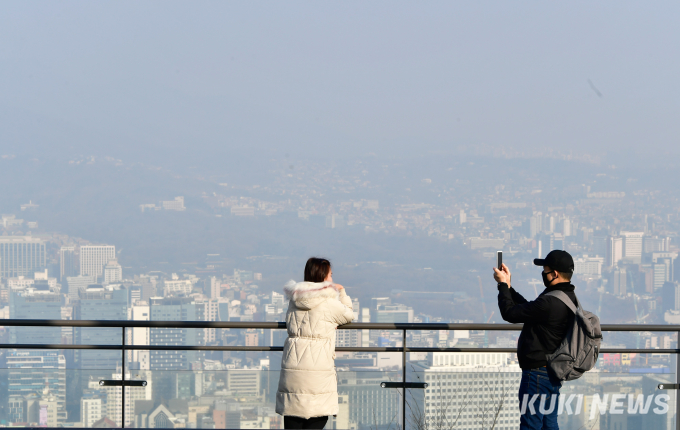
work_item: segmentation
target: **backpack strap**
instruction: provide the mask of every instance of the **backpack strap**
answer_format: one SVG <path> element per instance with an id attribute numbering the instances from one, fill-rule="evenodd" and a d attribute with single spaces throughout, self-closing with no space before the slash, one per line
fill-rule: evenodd
<path id="1" fill-rule="evenodd" d="M 576 306 L 567 294 L 562 291 L 554 290 L 544 294 L 544 296 L 550 296 L 555 297 L 562 301 L 575 315 L 577 310 L 577 305 L 578 305 L 580 308 L 580 304 L 577 298 L 577 304 Z"/>

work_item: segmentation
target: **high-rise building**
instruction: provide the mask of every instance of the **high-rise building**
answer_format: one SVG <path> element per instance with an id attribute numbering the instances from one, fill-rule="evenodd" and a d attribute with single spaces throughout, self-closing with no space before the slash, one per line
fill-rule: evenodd
<path id="1" fill-rule="evenodd" d="M 84 245 L 80 247 L 80 276 L 92 276 L 103 277 L 104 267 L 110 260 L 116 259 L 115 245 Z"/>
<path id="2" fill-rule="evenodd" d="M 545 229 L 544 229 L 546 233 L 554 233 L 555 231 L 556 224 L 556 220 L 554 216 L 546 214 L 545 223 L 544 225 Z"/>
<path id="3" fill-rule="evenodd" d="M 379 372 L 363 372 L 345 371 L 339 373 L 338 393 L 340 398 L 346 398 L 348 403 L 348 421 L 361 424 L 361 428 L 369 428 L 373 425 L 377 428 L 388 428 L 398 419 L 400 408 L 400 395 L 394 390 L 381 389 L 380 382 L 385 381 L 386 374 Z M 410 390 L 414 392 L 423 390 Z"/>
<path id="4" fill-rule="evenodd" d="M 537 235 L 542 232 L 543 228 L 543 216 L 541 212 L 534 212 L 532 216 L 528 220 L 525 225 L 525 233 L 529 239 L 533 239 Z"/>
<path id="5" fill-rule="evenodd" d="M 613 294 L 624 296 L 627 292 L 627 271 L 626 267 L 618 267 L 611 272 L 610 279 L 610 289 Z"/>
<path id="6" fill-rule="evenodd" d="M 661 308 L 662 311 L 675 310 L 680 310 L 680 283 L 674 282 L 664 282 L 661 292 L 662 295 Z"/>
<path id="7" fill-rule="evenodd" d="M 188 279 L 180 279 L 177 275 L 173 273 L 172 275 L 172 279 L 166 279 L 162 282 L 164 286 L 163 291 L 165 297 L 176 296 L 187 296 L 192 293 L 193 288 L 193 284 L 192 280 Z"/>
<path id="8" fill-rule="evenodd" d="M 338 330 L 336 333 L 336 347 L 361 347 L 361 330 Z"/>
<path id="9" fill-rule="evenodd" d="M 129 308 L 129 315 L 128 319 L 136 321 L 149 321 L 150 317 L 150 308 L 147 302 L 138 302 Z M 146 327 L 135 327 L 130 330 L 131 334 L 129 341 L 131 345 L 141 346 L 150 344 L 150 328 Z M 131 362 L 136 362 L 141 370 L 150 370 L 150 351 L 138 350 L 133 350 Z"/>
<path id="10" fill-rule="evenodd" d="M 79 291 L 79 301 L 76 307 L 76 320 L 127 320 L 127 291 L 117 286 L 91 285 Z M 98 369 L 115 371 L 116 367 L 120 363 L 121 357 L 119 351 L 97 350 L 78 350 L 77 355 L 81 369 Z M 80 344 L 107 344 L 120 345 L 122 340 L 120 330 L 113 328 L 78 328 L 76 334 Z"/>
<path id="11" fill-rule="evenodd" d="M 204 321 L 204 306 L 198 304 L 191 298 L 163 298 L 155 297 L 150 299 L 151 320 L 170 321 Z M 166 346 L 193 345 L 199 345 L 203 343 L 203 330 L 176 328 L 153 329 L 150 334 L 150 344 Z M 152 370 L 183 370 L 188 369 L 190 363 L 197 360 L 199 355 L 199 351 L 163 350 L 150 351 L 150 366 Z"/>
<path id="12" fill-rule="evenodd" d="M 549 236 L 550 243 L 550 249 L 553 250 L 564 250 L 564 236 L 560 233 L 555 233 Z"/>
<path id="13" fill-rule="evenodd" d="M 608 265 L 606 259 L 608 252 L 609 237 L 600 235 L 592 235 L 593 250 L 595 255 L 605 258 L 605 265 L 606 263 L 608 268 Z M 584 237 L 588 235 L 586 233 L 587 229 L 581 231 L 583 232 Z M 583 241 L 585 243 L 588 241 L 584 238 Z"/>
<path id="14" fill-rule="evenodd" d="M 373 322 L 384 323 L 413 323 L 413 308 L 400 304 L 390 304 L 388 305 L 379 305 L 374 311 L 373 309 L 371 319 Z"/>
<path id="15" fill-rule="evenodd" d="M 206 321 L 220 321 L 220 299 L 210 299 L 197 299 L 196 302 L 197 306 L 203 305 L 204 307 L 203 313 Z M 204 340 L 206 344 L 216 342 L 217 338 L 216 339 L 217 330 L 213 328 L 204 329 Z"/>
<path id="16" fill-rule="evenodd" d="M 18 423 L 27 422 L 26 416 L 27 414 L 27 405 L 26 398 L 21 395 L 13 395 L 8 397 L 8 411 L 7 420 L 11 423 Z"/>
<path id="17" fill-rule="evenodd" d="M 272 294 L 271 303 L 277 307 L 277 309 L 283 309 L 285 301 L 284 296 L 285 295 L 273 291 Z"/>
<path id="18" fill-rule="evenodd" d="M 68 277 L 66 278 L 68 289 L 68 296 L 70 300 L 77 300 L 79 297 L 79 292 L 84 289 L 91 285 L 96 284 L 96 276 L 92 275 L 93 276 L 82 276 Z"/>
<path id="19" fill-rule="evenodd" d="M 562 221 L 562 232 L 564 236 L 564 237 L 568 237 L 572 236 L 572 224 L 569 218 L 564 218 Z"/>
<path id="20" fill-rule="evenodd" d="M 98 421 L 102 418 L 102 399 L 98 398 L 87 398 L 83 397 L 80 402 L 81 406 L 81 422 L 85 428 L 92 428 L 94 423 Z"/>
<path id="21" fill-rule="evenodd" d="M 45 244 L 42 240 L 29 236 L 0 236 L 0 277 L 14 277 L 30 275 L 36 270 L 40 270 L 46 267 L 46 249 Z"/>
<path id="22" fill-rule="evenodd" d="M 123 277 L 122 276 L 122 268 L 120 264 L 115 259 L 109 261 L 104 268 L 104 283 L 108 284 L 122 281 Z"/>
<path id="23" fill-rule="evenodd" d="M 56 414 L 53 414 L 58 425 L 67 421 L 66 400 L 66 359 L 58 350 L 9 350 L 6 357 L 8 371 L 7 394 L 10 399 L 32 395 L 42 400 L 53 401 L 53 405 L 48 405 L 48 412 L 56 407 Z"/>
<path id="24" fill-rule="evenodd" d="M 60 269 L 60 273 L 59 277 L 61 282 L 65 282 L 68 277 L 74 277 L 78 275 L 78 269 L 77 258 L 75 252 L 75 246 L 62 246 L 59 251 Z"/>
<path id="25" fill-rule="evenodd" d="M 623 239 L 624 248 L 623 257 L 633 262 L 640 263 L 641 261 L 643 240 L 644 232 L 635 232 L 621 231 L 620 234 Z"/>
<path id="26" fill-rule="evenodd" d="M 607 267 L 611 267 L 617 265 L 623 257 L 623 239 L 620 237 L 609 237 L 607 241 L 607 248 L 606 263 Z"/>
<path id="27" fill-rule="evenodd" d="M 661 252 L 665 252 L 669 251 L 670 247 L 670 237 L 653 237 L 645 236 L 643 239 L 643 253 Z"/>
<path id="28" fill-rule="evenodd" d="M 232 393 L 232 395 L 239 398 L 244 397 L 256 398 L 262 396 L 261 377 L 264 372 L 263 372 L 261 367 L 257 366 L 257 367 L 234 369 L 230 369 L 227 373 L 226 384 L 226 389 Z"/>
<path id="29" fill-rule="evenodd" d="M 12 291 L 10 294 L 10 318 L 15 319 L 37 319 L 56 320 L 61 319 L 62 296 L 58 293 L 49 291 L 49 286 L 45 285 L 37 288 L 28 289 L 23 291 Z M 10 343 L 22 343 L 55 344 L 61 343 L 61 329 L 58 327 L 22 327 L 19 326 L 10 328 Z"/>
<path id="30" fill-rule="evenodd" d="M 221 292 L 221 282 L 214 276 L 210 278 L 210 296 L 208 296 L 212 299 L 216 299 L 220 298 Z"/>
<path id="31" fill-rule="evenodd" d="M 47 389 L 57 400 L 57 419 L 59 423 L 65 422 L 67 417 L 65 405 L 65 357 L 56 350 L 10 350 L 7 357 L 8 377 L 8 396 L 22 396 L 33 393 L 41 397 Z M 62 297 L 59 293 L 49 291 L 49 286 L 45 285 L 21 291 L 15 291 L 10 294 L 10 319 L 46 319 L 53 320 L 61 318 Z M 10 343 L 59 344 L 62 340 L 62 330 L 58 327 L 10 327 Z"/>
<path id="32" fill-rule="evenodd" d="M 677 253 L 671 252 L 652 252 L 652 262 L 651 266 L 652 272 L 652 277 L 653 291 L 657 291 L 661 289 L 666 282 L 674 282 L 674 262 L 677 257 Z"/>
<path id="33" fill-rule="evenodd" d="M 655 291 L 660 290 L 663 286 L 668 280 L 668 274 L 667 276 L 668 269 L 667 265 L 663 262 L 658 263 L 652 263 L 653 273 L 653 290 Z"/>
<path id="34" fill-rule="evenodd" d="M 458 416 L 457 427 L 464 428 L 485 428 L 495 421 L 494 428 L 503 429 L 518 428 L 520 413 L 517 394 L 522 372 L 518 365 L 510 362 L 510 353 L 458 353 L 436 352 L 430 355 L 428 365 L 420 364 L 416 365 L 416 369 L 423 377 L 428 386 L 422 396 L 422 408 L 427 427 L 441 427 L 448 423 L 447 417 Z M 495 410 L 499 405 L 504 405 L 500 411 Z"/>
<path id="35" fill-rule="evenodd" d="M 148 382 L 145 387 L 132 387 L 128 386 L 124 387 L 125 391 L 125 427 L 131 427 L 135 420 L 135 415 L 134 406 L 137 401 L 152 400 L 152 375 L 150 371 L 145 371 L 139 376 Z M 122 391 L 120 387 L 108 386 L 106 389 L 106 414 L 108 418 L 118 425 L 121 425 L 122 419 Z M 113 373 L 111 379 L 116 380 L 121 380 L 121 374 L 119 370 L 119 373 Z M 126 373 L 126 380 L 137 379 L 133 378 L 131 374 Z"/>
<path id="36" fill-rule="evenodd" d="M 602 271 L 602 266 L 604 262 L 604 258 L 600 257 L 589 257 L 587 254 L 582 257 L 578 258 L 574 260 L 575 268 L 574 273 L 581 275 L 593 275 L 597 276 L 601 275 Z"/>

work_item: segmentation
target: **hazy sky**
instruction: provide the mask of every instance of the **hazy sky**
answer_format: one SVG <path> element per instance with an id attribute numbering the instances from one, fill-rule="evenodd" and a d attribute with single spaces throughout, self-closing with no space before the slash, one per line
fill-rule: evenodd
<path id="1" fill-rule="evenodd" d="M 67 2 L 3 1 L 0 12 L 0 154 L 39 151 L 68 151 L 129 157 L 161 154 L 180 157 L 189 153 L 229 155 L 238 152 L 304 155 L 386 153 L 402 154 L 449 151 L 463 145 L 485 145 L 529 151 L 546 146 L 595 153 L 637 149 L 678 153 L 680 130 L 680 3 L 671 1 L 477 2 L 466 1 L 428 2 L 233 2 Z"/>

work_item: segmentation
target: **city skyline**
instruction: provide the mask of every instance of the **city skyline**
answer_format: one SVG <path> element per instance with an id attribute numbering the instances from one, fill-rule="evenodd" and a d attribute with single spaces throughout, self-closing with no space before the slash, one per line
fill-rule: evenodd
<path id="1" fill-rule="evenodd" d="M 305 261 L 312 256 L 330 258 L 334 277 L 352 299 L 353 322 L 375 324 L 339 327 L 334 343 L 339 415 L 330 418 L 326 428 L 354 430 L 515 429 L 523 411 L 555 409 L 563 430 L 667 429 L 678 427 L 678 372 L 680 301 L 679 79 L 678 2 L 481 3 L 477 2 L 180 2 L 7 2 L 0 3 L 0 249 L 0 320 L 56 320 L 60 323 L 0 327 L 0 427 L 173 428 L 283 428 L 275 409 L 288 303 L 282 289 L 288 280 L 302 281 Z M 576 262 L 573 283 L 580 304 L 607 325 L 596 368 L 562 387 L 561 398 L 517 398 L 522 370 L 515 352 L 519 331 L 501 319 L 492 269 L 499 250 L 512 273 L 512 287 L 530 301 L 544 290 L 540 269 L 532 263 L 554 249 L 568 250 Z M 75 320 L 109 321 L 95 326 Z"/>

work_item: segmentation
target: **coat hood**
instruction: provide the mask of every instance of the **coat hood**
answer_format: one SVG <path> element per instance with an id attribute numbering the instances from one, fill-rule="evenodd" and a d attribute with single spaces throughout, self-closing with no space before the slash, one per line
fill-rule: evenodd
<path id="1" fill-rule="evenodd" d="M 284 287 L 284 293 L 287 299 L 292 300 L 299 309 L 312 309 L 328 298 L 339 299 L 340 293 L 332 282 L 322 282 L 318 283 L 310 282 L 296 282 L 291 279 Z"/>

